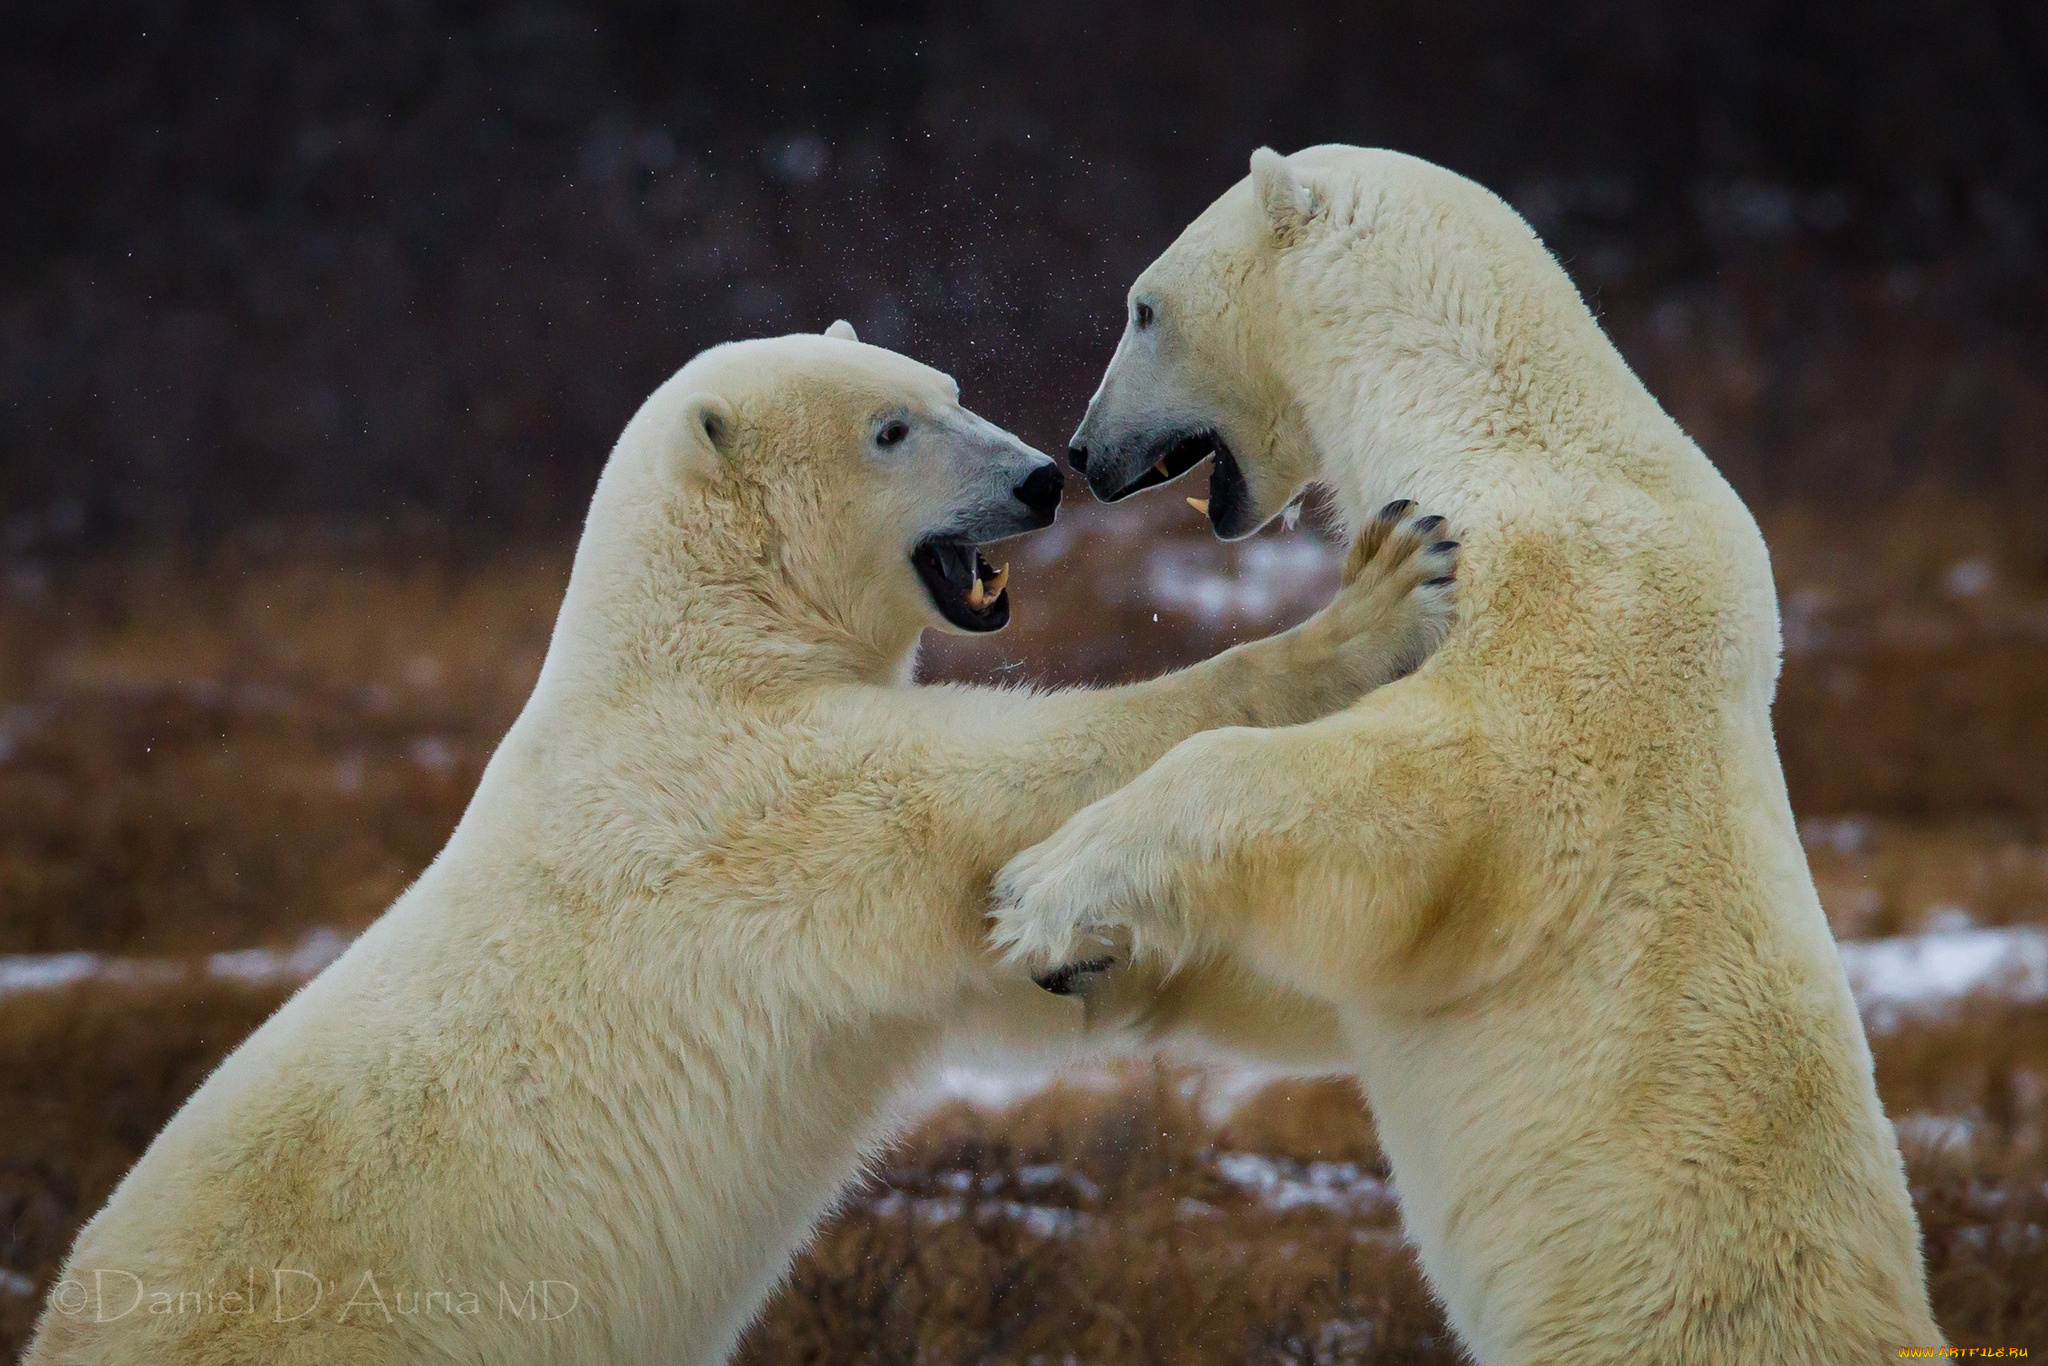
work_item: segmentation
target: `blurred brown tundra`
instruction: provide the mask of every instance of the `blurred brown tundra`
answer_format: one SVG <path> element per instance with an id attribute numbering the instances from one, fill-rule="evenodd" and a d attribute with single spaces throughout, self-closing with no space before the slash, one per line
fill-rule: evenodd
<path id="1" fill-rule="evenodd" d="M 13 574 L 0 601 L 0 955 L 88 951 L 154 959 L 292 942 L 315 926 L 354 931 L 375 917 L 438 848 L 539 666 L 568 564 L 563 549 L 459 558 L 408 545 L 241 538 L 203 555 L 138 555 Z M 1405 1249 L 1368 1116 L 1346 1082 L 1279 1085 L 1233 1108 L 1204 1103 L 1199 1076 L 1139 1071 L 1118 1086 L 1053 1088 L 998 1114 L 951 1105 L 886 1155 L 795 1269 L 742 1350 L 747 1362 L 1452 1362 L 1459 1357 Z M 1763 519 L 1779 568 L 1788 644 L 1777 729 L 1825 905 L 1845 939 L 1957 924 L 2048 924 L 2048 512 L 1924 498 L 1853 512 L 1785 509 Z M 0 993 L 0 1350 L 17 1350 L 74 1232 L 205 1072 L 277 1004 L 282 988 L 189 981 Z M 1986 998 L 1899 1024 L 1873 1037 L 1881 1092 L 1906 1137 L 1939 1320 L 1957 1344 L 2048 1346 L 2048 1005 Z M 1153 672 L 1306 613 L 1327 588 L 1330 555 L 1306 530 L 1221 548 L 1163 499 L 1157 508 L 1071 511 L 1052 534 L 1017 546 L 1017 626 L 992 642 L 935 646 L 929 674 L 987 680 L 1101 681 Z"/>

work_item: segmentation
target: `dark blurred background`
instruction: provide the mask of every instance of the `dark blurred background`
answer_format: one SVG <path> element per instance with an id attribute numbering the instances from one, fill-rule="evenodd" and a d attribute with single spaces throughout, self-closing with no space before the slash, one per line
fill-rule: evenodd
<path id="1" fill-rule="evenodd" d="M 1696 0 L 1123 6 L 1043 0 L 938 5 L 447 3 L 345 0 L 295 7 L 213 0 L 46 0 L 8 9 L 0 104 L 0 553 L 41 556 L 137 535 L 205 539 L 256 520 L 426 524 L 485 538 L 569 533 L 612 438 L 644 394 L 701 346 L 852 318 L 864 336 L 954 371 L 978 408 L 1047 446 L 1061 441 L 1108 354 L 1126 281 L 1242 169 L 1251 148 L 1342 141 L 1396 147 L 1446 164 L 1503 192 L 1549 240 L 1647 379 L 1753 501 L 1885 495 L 1928 482 L 2032 500 L 2047 488 L 2048 7 L 2031 0 L 1696 4 Z"/>

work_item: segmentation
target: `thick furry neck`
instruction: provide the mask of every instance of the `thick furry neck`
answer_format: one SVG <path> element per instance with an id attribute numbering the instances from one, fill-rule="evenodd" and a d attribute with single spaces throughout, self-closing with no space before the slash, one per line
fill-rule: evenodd
<path id="1" fill-rule="evenodd" d="M 1424 213 L 1381 208 L 1386 223 L 1335 234 L 1302 264 L 1282 316 L 1283 356 L 1319 468 L 1347 525 L 1354 530 L 1389 501 L 1405 497 L 1448 519 L 1451 534 L 1463 541 L 1464 609 L 1484 613 L 1500 592 L 1514 593 L 1500 558 L 1511 544 L 1530 537 L 1578 546 L 1574 563 L 1610 562 L 1623 546 L 1634 563 L 1666 555 L 1678 544 L 1712 547 L 1742 639 L 1756 643 L 1749 672 L 1765 705 L 1776 670 L 1777 615 L 1769 558 L 1756 524 L 1732 488 L 1634 375 L 1541 242 L 1503 205 L 1473 185 L 1466 202 Z"/>
<path id="2" fill-rule="evenodd" d="M 894 623 L 856 596 L 850 603 L 823 592 L 819 574 L 782 535 L 755 490 L 738 483 L 712 489 L 675 487 L 638 468 L 614 462 L 599 482 L 541 681 L 610 690 L 631 679 L 685 676 L 709 693 L 735 692 L 749 698 L 855 682 L 888 684 L 905 675 L 907 658 L 914 655 L 920 623 Z"/>
<path id="3" fill-rule="evenodd" d="M 1379 205 L 1374 222 L 1311 247 L 1292 284 L 1297 307 L 1283 307 L 1284 336 L 1304 338 L 1316 355 L 1279 348 L 1293 374 L 1308 381 L 1294 386 L 1319 468 L 1347 523 L 1354 529 L 1392 498 L 1411 497 L 1471 535 L 1504 521 L 1526 522 L 1567 515 L 1600 492 L 1664 504 L 1732 496 L 1718 474 L 1636 379 L 1540 241 L 1495 200 L 1446 230 L 1444 217 Z M 1397 272 L 1383 263 L 1392 251 L 1410 264 Z"/>
<path id="4" fill-rule="evenodd" d="M 1410 314 L 1388 329 L 1383 320 L 1361 319 L 1343 351 L 1351 360 L 1306 411 L 1321 471 L 1353 526 L 1395 497 L 1411 497 L 1458 522 L 1509 504 L 1538 506 L 1586 476 L 1586 456 L 1618 445 L 1620 421 L 1613 398 L 1583 382 L 1583 372 L 1606 342 L 1592 343 L 1556 314 L 1523 322 L 1499 316 L 1526 309 L 1497 301 L 1480 320 Z"/>

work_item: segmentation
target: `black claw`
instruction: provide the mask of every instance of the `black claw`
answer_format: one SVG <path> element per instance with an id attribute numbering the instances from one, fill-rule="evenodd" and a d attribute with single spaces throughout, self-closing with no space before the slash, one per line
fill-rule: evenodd
<path id="1" fill-rule="evenodd" d="M 1436 587 L 1449 585 L 1455 581 L 1455 574 L 1450 574 L 1424 581 L 1423 587 Z"/>
<path id="2" fill-rule="evenodd" d="M 1412 500 L 1403 498 L 1390 502 L 1381 509 L 1378 515 L 1380 520 L 1389 522 L 1396 521 L 1415 505 Z"/>
<path id="3" fill-rule="evenodd" d="M 1079 979 L 1084 976 L 1108 970 L 1113 964 L 1113 960 L 1107 956 L 1063 965 L 1042 974 L 1034 974 L 1033 982 L 1051 994 L 1063 996 L 1072 994 Z"/>
<path id="4" fill-rule="evenodd" d="M 1444 518 L 1439 515 L 1430 515 L 1417 520 L 1413 528 L 1416 534 L 1428 534 L 1444 524 Z"/>
<path id="5" fill-rule="evenodd" d="M 1444 540 L 1427 547 L 1427 553 L 1436 554 L 1447 554 L 1459 548 L 1460 542 L 1453 540 Z"/>

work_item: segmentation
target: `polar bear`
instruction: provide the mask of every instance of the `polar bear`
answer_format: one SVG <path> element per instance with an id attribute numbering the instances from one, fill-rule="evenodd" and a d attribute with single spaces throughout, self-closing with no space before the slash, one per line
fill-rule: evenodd
<path id="1" fill-rule="evenodd" d="M 1797 838 L 1770 725 L 1781 638 L 1767 551 L 1754 521 L 1727 483 L 1633 375 L 1539 239 L 1501 199 L 1449 171 L 1391 152 L 1328 145 L 1283 158 L 1269 150 L 1134 283 L 1125 331 L 1070 450 L 1097 495 L 1112 500 L 1179 475 L 1214 453 L 1206 516 L 1226 539 L 1249 534 L 1318 480 L 1354 525 L 1398 491 L 1455 518 L 1466 547 L 1457 628 L 1427 666 L 1333 718 L 1286 730 L 1216 729 L 1190 739 L 999 874 L 996 942 L 1027 961 L 1058 961 L 1108 931 L 1169 962 L 1223 958 L 1336 1005 L 1400 1191 L 1406 1230 L 1458 1333 L 1481 1363 L 1870 1363 L 1938 1342 L 1899 1151 L 1875 1091 L 1869 1051 Z"/>
<path id="2" fill-rule="evenodd" d="M 988 885 L 1002 862 L 1196 732 L 1223 724 L 1292 725 L 1327 714 L 1418 663 L 1447 627 L 1455 554 L 1433 547 L 1416 520 L 1377 530 L 1333 604 L 1300 628 L 1135 687 L 1045 693 L 908 684 L 910 657 L 924 627 L 985 633 L 1009 619 L 1011 592 L 978 547 L 1051 523 L 1062 482 L 1051 460 L 963 408 L 949 377 L 858 340 L 840 323 L 829 334 L 728 344 L 697 357 L 657 391 L 625 428 L 596 490 L 551 645 L 530 700 L 496 752 L 447 847 L 390 911 L 230 1057 L 169 1124 L 78 1241 L 27 1358 L 34 1363 L 593 1363 L 720 1360 L 841 1185 L 889 1130 L 899 1091 L 953 1035 L 1078 1033 L 1078 1011 L 997 964 L 984 945 Z"/>

